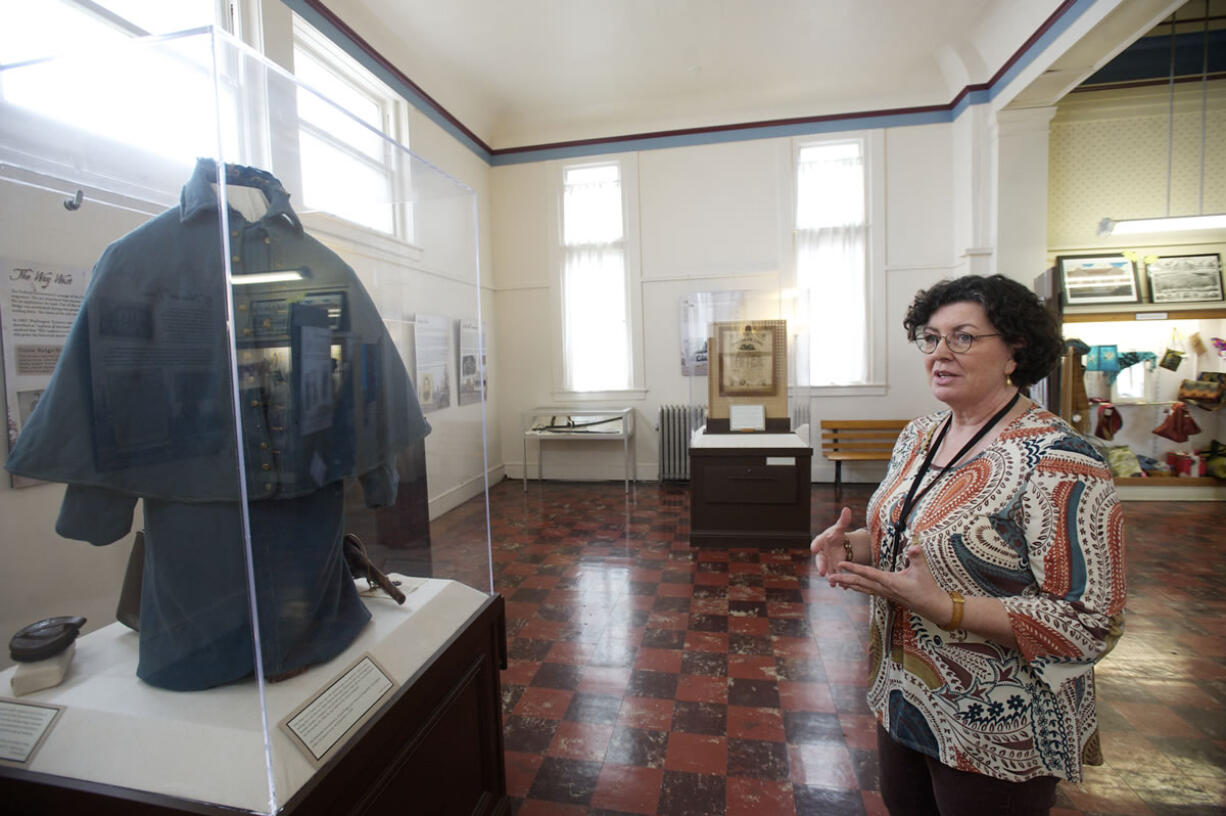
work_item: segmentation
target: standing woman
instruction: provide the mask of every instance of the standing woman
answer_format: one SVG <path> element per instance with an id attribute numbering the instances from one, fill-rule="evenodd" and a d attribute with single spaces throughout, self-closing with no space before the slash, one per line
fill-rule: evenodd
<path id="1" fill-rule="evenodd" d="M 1059 779 L 1080 781 L 1083 761 L 1094 761 L 1098 750 L 1093 667 L 1119 637 L 1126 592 L 1122 510 L 1107 463 L 1075 430 L 1022 393 L 1053 370 L 1063 345 L 1055 320 L 1026 287 L 1001 275 L 962 277 L 918 293 L 903 322 L 909 337 L 919 347 L 933 394 L 949 408 L 912 421 L 899 437 L 885 478 L 868 503 L 866 528 L 852 530 L 850 508 L 812 542 L 818 570 L 833 585 L 872 596 L 868 703 L 877 716 L 882 795 L 891 815 L 1048 814 Z"/>

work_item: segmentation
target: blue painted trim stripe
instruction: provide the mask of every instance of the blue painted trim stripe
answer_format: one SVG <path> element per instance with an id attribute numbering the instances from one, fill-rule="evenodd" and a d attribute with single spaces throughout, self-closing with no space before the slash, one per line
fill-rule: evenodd
<path id="1" fill-rule="evenodd" d="M 725 129 L 702 130 L 668 135 L 595 140 L 584 144 L 573 144 L 493 152 L 491 165 L 498 166 L 597 155 L 784 137 L 843 132 L 851 130 L 909 126 L 950 122 L 954 119 L 949 110 L 933 110 L 922 112 L 897 114 L 886 112 L 858 117 L 841 117 L 829 120 Z"/>
<path id="2" fill-rule="evenodd" d="M 1023 71 L 1033 62 L 1082 16 L 1087 11 L 1099 0 L 1076 0 L 1056 19 L 1032 41 L 1028 41 L 1028 45 L 1007 64 L 1005 70 L 994 77 L 990 83 L 990 98 L 994 99 Z"/>
<path id="3" fill-rule="evenodd" d="M 976 89 L 963 94 L 959 100 L 955 103 L 951 115 L 951 120 L 956 120 L 966 110 L 972 105 L 985 104 L 990 101 L 990 90 L 984 87 L 980 87 Z"/>
<path id="4" fill-rule="evenodd" d="M 876 111 L 679 131 L 600 138 L 575 142 L 492 149 L 350 29 L 324 6 L 322 0 L 281 0 L 284 4 L 302 16 L 342 49 L 402 95 L 416 109 L 492 167 L 627 152 L 842 132 L 866 129 L 903 127 L 953 122 L 972 105 L 986 104 L 995 99 L 1032 63 L 1099 0 L 1070 0 L 1056 10 L 987 83 L 965 87 L 950 103 L 928 107 Z"/>

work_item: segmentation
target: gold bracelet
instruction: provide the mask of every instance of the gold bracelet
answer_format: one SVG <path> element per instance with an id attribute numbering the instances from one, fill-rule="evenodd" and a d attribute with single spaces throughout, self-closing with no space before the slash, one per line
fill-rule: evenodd
<path id="1" fill-rule="evenodd" d="M 961 593 L 956 591 L 951 591 L 948 593 L 953 605 L 953 612 L 952 617 L 948 625 L 941 627 L 947 631 L 953 632 L 960 628 L 963 617 L 965 599 Z"/>
<path id="2" fill-rule="evenodd" d="M 845 560 L 853 563 L 855 562 L 853 549 L 849 539 L 846 536 L 843 540 L 842 545 L 844 549 L 845 556 Z"/>

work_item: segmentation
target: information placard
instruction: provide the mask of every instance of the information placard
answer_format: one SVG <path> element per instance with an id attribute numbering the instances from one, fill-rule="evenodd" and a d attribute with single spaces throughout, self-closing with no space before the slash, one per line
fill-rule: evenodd
<path id="1" fill-rule="evenodd" d="M 279 725 L 315 765 L 321 765 L 337 747 L 377 710 L 381 703 L 396 686 L 388 673 L 367 653 L 284 719 Z"/>
<path id="2" fill-rule="evenodd" d="M 0 698 L 0 763 L 19 766 L 28 765 L 44 741 L 63 710 L 62 706 L 37 703 L 28 703 Z"/>

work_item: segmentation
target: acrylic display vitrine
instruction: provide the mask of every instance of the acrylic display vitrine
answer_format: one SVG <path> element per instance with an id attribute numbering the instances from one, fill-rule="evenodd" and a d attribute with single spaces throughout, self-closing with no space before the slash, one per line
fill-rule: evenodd
<path id="1" fill-rule="evenodd" d="M 11 806 L 73 808 L 77 812 L 380 812 L 397 808 L 418 783 L 441 786 L 464 813 L 495 811 L 504 794 L 497 674 L 504 657 L 501 599 L 492 594 L 485 469 L 485 358 L 474 193 L 221 31 L 202 29 L 0 69 L 0 256 L 6 271 L 0 300 L 8 442 L 0 494 L 1 632 L 59 616 L 84 617 L 79 636 L 53 623 L 14 646 L 0 678 L 0 794 Z M 465 518 L 439 527 L 450 511 Z"/>

